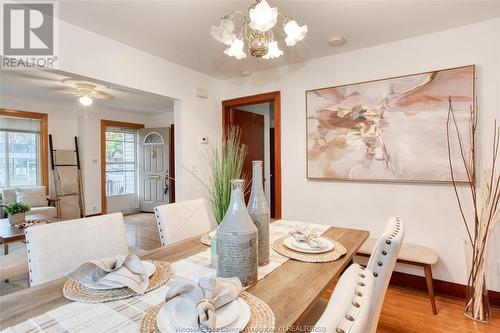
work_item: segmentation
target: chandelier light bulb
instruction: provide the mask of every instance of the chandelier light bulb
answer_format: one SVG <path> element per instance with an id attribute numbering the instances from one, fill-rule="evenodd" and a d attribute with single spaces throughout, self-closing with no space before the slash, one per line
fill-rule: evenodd
<path id="1" fill-rule="evenodd" d="M 89 106 L 93 103 L 93 99 L 91 97 L 87 96 L 82 96 L 80 97 L 79 98 L 79 102 L 84 106 Z"/>
<path id="2" fill-rule="evenodd" d="M 246 58 L 246 54 L 243 49 L 244 49 L 244 43 L 242 39 L 236 38 L 235 38 L 229 48 L 224 51 L 224 53 L 230 56 L 232 56 L 238 59 L 241 59 Z"/>
<path id="3" fill-rule="evenodd" d="M 287 36 L 285 39 L 287 46 L 293 46 L 299 41 L 303 40 L 308 30 L 307 25 L 299 26 L 297 22 L 295 20 L 291 20 L 286 23 L 284 27 L 284 30 Z"/>
<path id="4" fill-rule="evenodd" d="M 214 39 L 226 45 L 231 45 L 235 38 L 235 34 L 233 33 L 235 26 L 233 19 L 225 17 L 225 18 L 221 19 L 218 26 L 211 26 L 211 33 Z"/>
<path id="5" fill-rule="evenodd" d="M 283 56 L 283 51 L 279 49 L 277 41 L 272 41 L 267 45 L 268 47 L 268 52 L 261 58 L 266 59 L 272 59 L 280 57 L 282 54 Z"/>
<path id="6" fill-rule="evenodd" d="M 262 0 L 253 8 L 249 9 L 250 22 L 249 24 L 250 28 L 261 32 L 265 32 L 269 30 L 274 27 L 277 21 L 277 17 L 278 13 L 277 7 L 270 7 L 266 0 Z"/>

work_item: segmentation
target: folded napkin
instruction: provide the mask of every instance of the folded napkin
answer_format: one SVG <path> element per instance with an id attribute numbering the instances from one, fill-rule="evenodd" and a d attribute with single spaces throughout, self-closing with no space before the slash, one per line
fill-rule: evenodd
<path id="1" fill-rule="evenodd" d="M 196 305 L 196 312 L 198 324 L 201 328 L 216 329 L 216 315 L 215 310 L 237 299 L 242 289 L 242 284 L 238 278 L 228 278 L 200 277 L 198 283 L 186 278 L 176 277 L 176 279 L 167 292 L 166 297 L 167 302 L 175 297 L 182 296 L 191 299 Z"/>
<path id="2" fill-rule="evenodd" d="M 149 284 L 149 276 L 143 263 L 137 256 L 133 255 L 119 255 L 115 257 L 110 257 L 87 262 L 81 265 L 68 274 L 68 277 L 86 285 L 91 285 L 107 287 L 114 287 L 119 288 L 124 286 L 128 287 L 138 294 L 144 294 Z"/>
<path id="3" fill-rule="evenodd" d="M 303 242 L 307 243 L 310 247 L 316 248 L 320 247 L 321 244 L 319 238 L 320 236 L 316 233 L 312 232 L 309 227 L 310 226 L 304 225 L 306 226 L 296 226 L 294 231 L 290 232 L 290 236 L 294 237 L 295 240 L 299 242 Z"/>

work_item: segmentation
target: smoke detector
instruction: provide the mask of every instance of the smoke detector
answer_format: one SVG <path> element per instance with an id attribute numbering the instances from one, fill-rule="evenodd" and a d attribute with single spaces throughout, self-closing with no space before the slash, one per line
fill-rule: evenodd
<path id="1" fill-rule="evenodd" d="M 344 38 L 339 36 L 335 36 L 335 37 L 330 38 L 328 44 L 331 48 L 339 47 L 345 44 L 346 42 Z"/>

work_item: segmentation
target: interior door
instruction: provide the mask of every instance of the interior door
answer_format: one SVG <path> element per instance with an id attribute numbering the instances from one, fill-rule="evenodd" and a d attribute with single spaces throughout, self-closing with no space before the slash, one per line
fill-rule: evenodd
<path id="1" fill-rule="evenodd" d="M 250 184 L 252 176 L 252 160 L 260 160 L 264 161 L 264 115 L 235 109 L 233 109 L 231 113 L 230 122 L 240 128 L 241 142 L 242 144 L 246 145 L 248 150 L 243 167 L 243 174 L 247 184 Z M 250 195 L 250 189 L 245 194 L 245 199 L 247 203 Z"/>
<path id="2" fill-rule="evenodd" d="M 139 130 L 139 205 L 140 211 L 149 212 L 153 212 L 155 207 L 169 202 L 169 128 L 145 128 Z"/>

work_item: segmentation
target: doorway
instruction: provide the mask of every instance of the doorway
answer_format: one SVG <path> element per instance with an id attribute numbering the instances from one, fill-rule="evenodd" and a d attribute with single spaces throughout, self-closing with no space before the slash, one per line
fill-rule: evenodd
<path id="1" fill-rule="evenodd" d="M 281 113 L 280 100 L 280 91 L 268 93 L 226 100 L 222 102 L 222 124 L 224 134 L 230 125 L 235 125 L 240 128 L 241 138 L 241 142 L 248 147 L 248 153 L 243 166 L 243 174 L 250 179 L 252 172 L 252 160 L 264 160 L 264 190 L 268 199 L 268 203 L 270 208 L 271 217 L 277 219 L 281 218 L 281 130 L 280 117 Z"/>

